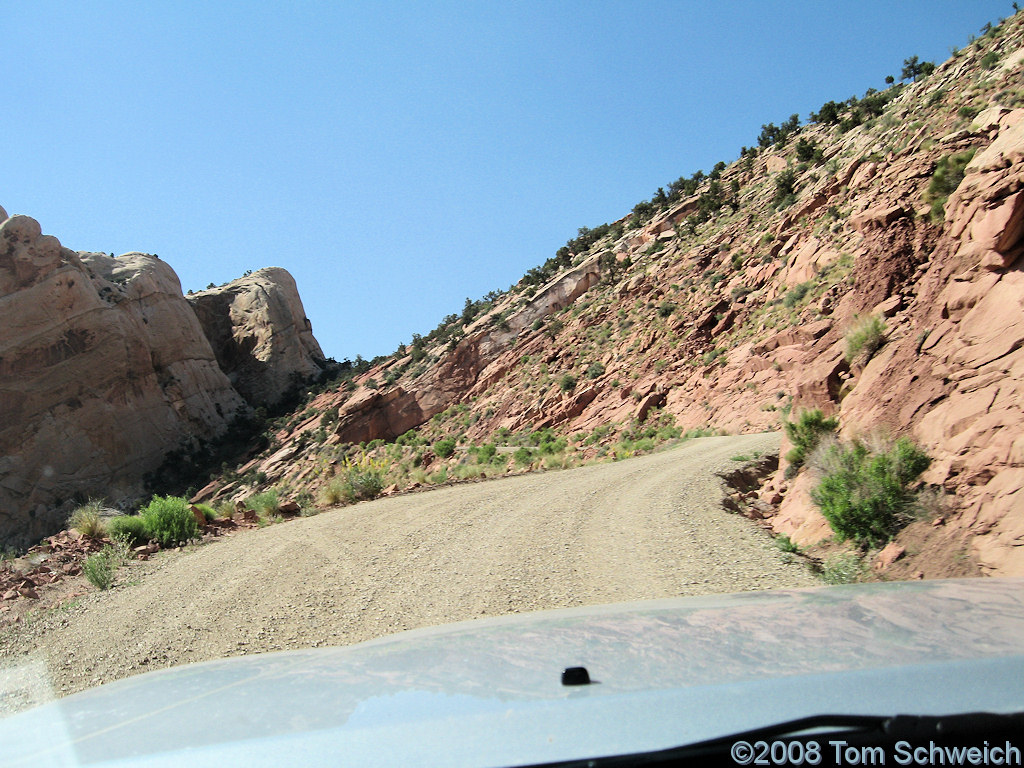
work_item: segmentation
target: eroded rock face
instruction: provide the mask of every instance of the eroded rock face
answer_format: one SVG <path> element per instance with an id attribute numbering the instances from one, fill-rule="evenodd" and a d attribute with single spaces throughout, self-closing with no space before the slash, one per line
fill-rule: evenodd
<path id="1" fill-rule="evenodd" d="M 294 279 L 283 268 L 271 267 L 259 270 L 220 287 L 196 293 L 187 297 L 212 346 L 219 364 L 239 393 L 253 406 L 274 406 L 294 385 L 320 373 L 326 360 L 312 333 L 311 324 L 305 314 Z"/>
<path id="2" fill-rule="evenodd" d="M 883 268 L 901 243 L 910 269 L 919 262 L 916 283 L 889 312 L 889 342 L 849 381 L 849 392 L 842 401 L 834 392 L 813 392 L 795 404 L 839 412 L 845 438 L 879 429 L 892 435 L 908 431 L 934 460 L 923 480 L 943 487 L 954 496 L 959 513 L 946 522 L 941 533 L 970 540 L 969 551 L 984 572 L 1005 575 L 1024 575 L 1024 517 L 1021 496 L 1024 491 L 1024 439 L 1019 428 L 1024 421 L 1024 276 L 1020 269 L 1024 238 L 1024 122 L 993 123 L 994 140 L 976 153 L 962 181 L 945 206 L 946 220 L 940 238 L 929 248 L 908 234 L 904 217 L 886 218 L 894 206 L 878 205 L 857 220 L 876 222 L 864 230 L 866 277 L 856 293 L 859 309 L 908 283 L 910 271 Z M 815 542 L 831 533 L 800 487 L 791 489 L 774 526 L 803 545 Z M 840 306 L 849 310 L 856 301 L 851 293 Z M 914 255 L 930 251 L 927 264 Z M 871 254 L 884 253 L 872 264 Z"/>
<path id="3" fill-rule="evenodd" d="M 22 546 L 61 527 L 64 513 L 57 505 L 76 496 L 95 494 L 110 498 L 137 492 L 142 475 L 158 467 L 167 452 L 193 437 L 219 434 L 243 402 L 219 367 L 198 321 L 183 297 L 174 270 L 155 257 L 134 253 L 115 259 L 102 254 L 78 254 L 63 247 L 55 237 L 43 235 L 38 222 L 26 216 L 13 216 L 0 225 L 0 441 L 0 544 Z"/>
<path id="4" fill-rule="evenodd" d="M 333 432 L 344 442 L 358 443 L 378 439 L 393 440 L 409 430 L 420 425 L 434 414 L 442 411 L 445 406 L 438 404 L 426 411 L 416 393 L 411 393 L 398 386 L 385 392 L 369 390 L 346 403 L 339 413 L 339 423 Z"/>

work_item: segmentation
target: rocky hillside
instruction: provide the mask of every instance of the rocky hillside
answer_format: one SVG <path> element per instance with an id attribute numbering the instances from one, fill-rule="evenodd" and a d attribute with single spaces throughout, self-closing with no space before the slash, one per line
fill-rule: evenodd
<path id="1" fill-rule="evenodd" d="M 374 366 L 354 365 L 328 387 L 310 392 L 302 409 L 268 427 L 270 447 L 204 488 L 198 499 L 240 499 L 270 486 L 307 500 L 338 501 L 337 479 L 361 467 L 385 473 L 390 492 L 448 480 L 632 454 L 684 433 L 772 431 L 814 408 L 839 419 L 839 438 L 881 442 L 907 436 L 932 459 L 921 481 L 932 501 L 897 537 L 885 560 L 894 576 L 958 573 L 1024 574 L 1024 349 L 1024 282 L 1019 255 L 1024 248 L 1024 33 L 1020 14 L 996 26 L 938 67 L 908 62 L 904 82 L 824 107 L 809 120 L 766 125 L 755 148 L 743 148 L 739 160 L 671 183 L 617 222 L 587 229 L 508 292 L 490 294 Z M 750 503 L 774 530 L 806 548 L 833 535 L 808 493 L 818 480 L 814 470 L 782 462 L 778 472 Z"/>
<path id="2" fill-rule="evenodd" d="M 254 405 L 274 404 L 291 385 L 321 371 L 323 356 L 312 336 L 293 279 L 281 268 L 265 269 L 220 288 L 184 299 L 177 276 L 169 265 L 156 257 L 133 252 L 119 257 L 70 251 L 27 216 L 9 216 L 0 208 L 0 459 L 0 547 L 25 545 L 62 528 L 73 500 L 96 494 L 114 502 L 138 495 L 144 475 L 159 469 L 170 451 L 190 447 L 227 431 L 234 419 Z"/>

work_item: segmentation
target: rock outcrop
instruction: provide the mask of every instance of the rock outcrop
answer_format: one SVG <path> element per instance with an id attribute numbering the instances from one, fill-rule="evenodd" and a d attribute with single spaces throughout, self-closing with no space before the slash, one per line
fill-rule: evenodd
<path id="1" fill-rule="evenodd" d="M 239 393 L 253 406 L 274 406 L 289 390 L 322 372 L 325 358 L 312 333 L 311 323 L 306 316 L 294 279 L 283 268 L 271 267 L 259 270 L 219 287 L 191 294 L 187 298 L 212 346 L 220 366 Z"/>
<path id="2" fill-rule="evenodd" d="M 293 279 L 285 270 L 271 267 L 186 301 L 173 268 L 156 257 L 134 252 L 119 257 L 70 251 L 27 216 L 8 217 L 0 208 L 0 413 L 0 547 L 28 545 L 61 528 L 72 502 L 93 494 L 114 501 L 138 496 L 144 476 L 159 468 L 170 451 L 192 447 L 224 433 L 234 418 L 250 405 L 274 405 L 289 389 L 321 373 L 324 357 L 312 333 Z"/>
<path id="3" fill-rule="evenodd" d="M 158 467 L 167 452 L 193 437 L 219 434 L 243 402 L 219 367 L 201 326 L 182 295 L 174 270 L 156 257 L 135 253 L 115 259 L 101 254 L 79 254 L 62 247 L 56 237 L 43 235 L 38 222 L 26 216 L 13 216 L 0 225 L 0 453 L 0 545 L 24 545 L 60 528 L 64 521 L 61 503 L 90 493 L 112 498 L 137 492 L 142 475 Z"/>
<path id="4" fill-rule="evenodd" d="M 924 534 L 924 541 L 937 537 L 960 542 L 984 572 L 1024 576 L 1024 437 L 1024 277 L 1017 266 L 1024 246 L 1024 122 L 986 120 L 987 131 L 959 140 L 979 149 L 946 205 L 942 233 L 916 248 L 911 230 L 928 228 L 885 213 L 899 206 L 876 204 L 855 221 L 864 228 L 860 263 L 866 265 L 861 288 L 845 296 L 836 312 L 839 332 L 846 328 L 855 310 L 888 317 L 888 343 L 861 369 L 852 370 L 842 387 L 822 389 L 815 384 L 824 378 L 819 363 L 827 358 L 826 345 L 841 348 L 842 337 L 838 332 L 800 350 L 809 374 L 796 384 L 796 407 L 817 407 L 839 415 L 846 438 L 881 430 L 891 435 L 908 432 L 934 460 L 923 480 L 944 488 L 959 512 Z M 773 527 L 801 545 L 815 544 L 832 533 L 808 497 L 812 479 L 803 475 L 791 484 Z M 904 189 L 908 207 L 919 194 L 913 164 L 904 159 L 879 166 L 877 198 Z M 928 563 L 913 566 L 927 575 Z"/>

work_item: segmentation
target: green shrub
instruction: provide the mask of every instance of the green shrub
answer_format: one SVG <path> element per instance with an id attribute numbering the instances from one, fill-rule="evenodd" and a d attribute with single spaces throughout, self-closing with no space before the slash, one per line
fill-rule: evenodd
<path id="1" fill-rule="evenodd" d="M 788 535 L 782 534 L 774 539 L 775 544 L 783 553 L 799 553 L 800 547 L 791 540 Z"/>
<path id="2" fill-rule="evenodd" d="M 846 334 L 846 343 L 847 349 L 845 357 L 848 362 L 852 363 L 859 360 L 866 363 L 885 342 L 885 324 L 883 320 L 875 316 L 869 316 L 864 318 L 856 319 Z"/>
<path id="3" fill-rule="evenodd" d="M 356 456 L 347 458 L 344 463 L 341 476 L 341 489 L 344 500 L 352 502 L 363 500 L 371 500 L 379 496 L 383 489 L 387 465 L 385 459 L 375 459 L 363 452 Z M 454 441 L 451 442 L 454 450 Z"/>
<path id="4" fill-rule="evenodd" d="M 826 418 L 820 409 L 810 409 L 802 412 L 796 422 L 785 421 L 784 426 L 787 437 L 794 447 L 786 454 L 786 459 L 792 467 L 799 468 L 810 454 L 817 446 L 823 437 L 833 434 L 840 424 L 837 417 Z"/>
<path id="5" fill-rule="evenodd" d="M 577 382 L 575 377 L 570 374 L 566 373 L 561 378 L 559 383 L 560 389 L 564 392 L 572 391 L 575 387 Z"/>
<path id="6" fill-rule="evenodd" d="M 552 440 L 545 440 L 541 442 L 538 448 L 539 453 L 543 455 L 552 455 L 564 451 L 567 446 L 567 440 L 563 437 Z"/>
<path id="7" fill-rule="evenodd" d="M 658 310 L 658 315 L 662 318 L 666 318 L 670 316 L 676 309 L 676 305 L 670 302 L 665 301 L 660 304 Z"/>
<path id="8" fill-rule="evenodd" d="M 784 208 L 790 206 L 795 202 L 796 177 L 795 170 L 788 169 L 780 172 L 776 177 L 775 182 L 776 187 L 773 203 L 777 208 Z"/>
<path id="9" fill-rule="evenodd" d="M 432 445 L 432 449 L 435 455 L 441 458 L 447 458 L 453 455 L 456 444 L 455 440 L 451 438 L 447 438 L 437 441 Z"/>
<path id="10" fill-rule="evenodd" d="M 111 519 L 108 523 L 108 531 L 111 538 L 119 538 L 124 540 L 131 546 L 138 546 L 145 543 L 148 539 L 144 521 L 138 516 L 123 515 Z"/>
<path id="11" fill-rule="evenodd" d="M 648 452 L 653 450 L 655 446 L 654 440 L 649 437 L 645 437 L 638 440 L 634 443 L 633 448 L 636 452 Z"/>
<path id="12" fill-rule="evenodd" d="M 701 354 L 701 361 L 704 366 L 706 366 L 721 358 L 723 363 L 726 361 L 724 357 L 726 350 L 716 347 Z"/>
<path id="13" fill-rule="evenodd" d="M 814 286 L 814 281 L 808 281 L 797 285 L 790 289 L 783 298 L 783 303 L 786 308 L 794 308 L 808 293 Z"/>
<path id="14" fill-rule="evenodd" d="M 423 444 L 423 439 L 414 429 L 410 429 L 395 440 L 395 444 L 402 446 L 407 446 L 414 447 Z"/>
<path id="15" fill-rule="evenodd" d="M 523 466 L 529 465 L 533 462 L 534 456 L 532 450 L 524 446 L 519 448 L 514 452 L 513 457 L 516 464 Z"/>
<path id="16" fill-rule="evenodd" d="M 908 520 L 915 495 L 910 486 L 930 464 L 930 458 L 906 438 L 900 438 L 887 450 L 872 451 L 860 441 L 845 445 L 837 444 L 828 449 L 822 458 L 824 475 L 810 495 L 840 540 L 852 539 L 861 546 L 883 546 Z"/>
<path id="17" fill-rule="evenodd" d="M 595 379 L 599 377 L 605 373 L 605 366 L 600 362 L 591 363 L 586 370 L 586 374 L 588 378 Z"/>
<path id="18" fill-rule="evenodd" d="M 924 195 L 924 201 L 930 205 L 930 218 L 933 223 L 941 224 L 945 216 L 944 206 L 950 194 L 958 187 L 964 176 L 965 168 L 974 156 L 975 150 L 971 149 L 963 152 L 946 156 L 942 158 L 937 162 L 932 178 Z"/>
<path id="19" fill-rule="evenodd" d="M 833 555 L 827 558 L 822 566 L 821 577 L 828 584 L 835 585 L 859 582 L 864 572 L 864 564 L 860 557 L 854 552 L 846 552 Z"/>
<path id="20" fill-rule="evenodd" d="M 142 520 L 147 538 L 157 542 L 163 547 L 176 546 L 198 536 L 198 525 L 186 499 L 179 497 L 162 497 L 154 495 L 149 504 L 139 512 Z"/>
<path id="21" fill-rule="evenodd" d="M 681 434 L 681 429 L 671 425 L 666 425 L 657 429 L 656 436 L 660 441 L 664 441 L 679 438 Z"/>
<path id="22" fill-rule="evenodd" d="M 372 469 L 349 469 L 343 484 L 348 491 L 350 497 L 354 500 L 370 500 L 378 497 L 382 491 L 384 486 L 382 472 Z"/>
<path id="23" fill-rule="evenodd" d="M 101 514 L 103 507 L 101 501 L 92 500 L 74 510 L 68 520 L 68 525 L 86 537 L 95 538 L 102 538 L 105 534 L 105 525 Z"/>
<path id="24" fill-rule="evenodd" d="M 493 461 L 497 454 L 497 447 L 492 443 L 481 446 L 475 450 L 475 454 L 478 463 L 489 463 Z"/>
<path id="25" fill-rule="evenodd" d="M 338 475 L 330 479 L 317 493 L 317 503 L 326 506 L 333 506 L 377 498 L 383 490 L 386 471 L 386 461 L 382 459 L 374 459 L 362 452 L 359 456 L 346 458 Z"/>
<path id="26" fill-rule="evenodd" d="M 115 573 L 120 562 L 120 556 L 114 548 L 107 544 L 102 550 L 87 557 L 83 563 L 83 572 L 89 582 L 101 590 L 106 590 L 112 585 Z"/>
<path id="27" fill-rule="evenodd" d="M 259 518 L 265 520 L 277 514 L 279 510 L 280 504 L 277 489 L 270 489 L 247 498 L 245 503 L 247 507 L 256 512 Z"/>

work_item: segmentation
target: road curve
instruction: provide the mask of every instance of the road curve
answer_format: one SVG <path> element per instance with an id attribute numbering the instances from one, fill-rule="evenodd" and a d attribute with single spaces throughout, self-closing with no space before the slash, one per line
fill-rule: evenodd
<path id="1" fill-rule="evenodd" d="M 58 696 L 140 672 L 184 663 L 256 652 L 354 643 L 402 630 L 474 618 L 543 609 L 661 597 L 815 585 L 819 583 L 801 564 L 787 563 L 768 536 L 745 519 L 721 509 L 722 485 L 715 473 L 737 467 L 734 455 L 778 451 L 779 434 L 701 438 L 649 456 L 564 471 L 532 474 L 366 502 L 169 553 L 122 570 L 118 586 L 105 593 L 91 593 L 72 608 L 55 610 L 0 638 L 0 668 L 45 670 L 45 688 Z"/>

